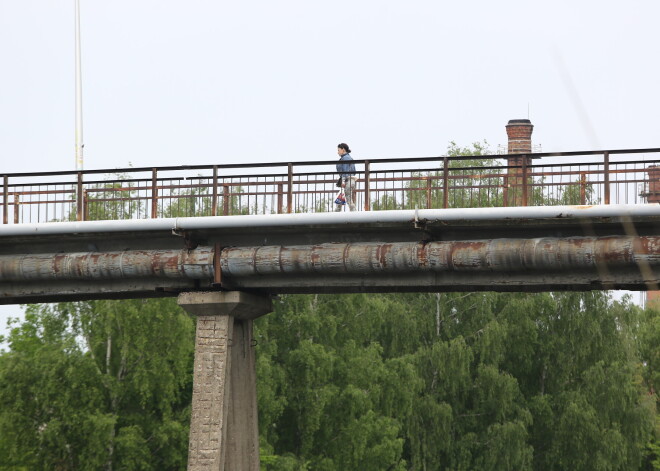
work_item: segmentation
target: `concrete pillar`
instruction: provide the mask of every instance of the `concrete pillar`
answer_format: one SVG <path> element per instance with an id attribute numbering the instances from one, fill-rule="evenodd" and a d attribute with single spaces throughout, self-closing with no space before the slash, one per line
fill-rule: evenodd
<path id="1" fill-rule="evenodd" d="M 197 318 L 192 409 L 189 444 L 188 471 L 259 471 L 259 442 L 257 412 L 255 357 L 252 339 L 252 320 L 273 310 L 270 298 L 237 291 L 229 292 L 191 292 L 179 294 L 178 304 Z"/>

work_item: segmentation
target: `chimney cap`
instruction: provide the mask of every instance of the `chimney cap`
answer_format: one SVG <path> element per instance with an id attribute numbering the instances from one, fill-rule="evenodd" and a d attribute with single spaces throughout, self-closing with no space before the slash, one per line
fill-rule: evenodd
<path id="1" fill-rule="evenodd" d="M 510 125 L 531 125 L 531 121 L 528 119 L 511 119 L 513 120 L 509 120 L 507 126 Z"/>

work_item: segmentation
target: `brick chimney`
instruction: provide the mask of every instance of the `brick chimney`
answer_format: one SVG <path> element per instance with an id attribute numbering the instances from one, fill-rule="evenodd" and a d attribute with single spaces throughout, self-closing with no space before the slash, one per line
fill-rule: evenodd
<path id="1" fill-rule="evenodd" d="M 533 126 L 529 119 L 514 119 L 509 121 L 506 127 L 508 139 L 508 154 L 525 154 L 524 160 L 522 155 L 507 157 L 507 165 L 512 168 L 508 168 L 504 188 L 504 201 L 506 206 L 526 206 L 527 202 L 524 197 L 523 180 L 523 163 L 530 166 L 532 161 L 529 155 L 532 151 L 532 146 L 531 137 L 533 130 Z M 527 200 L 529 199 L 529 195 L 527 195 Z"/>
<path id="2" fill-rule="evenodd" d="M 660 166 L 652 165 L 647 167 L 646 171 L 648 175 L 648 182 L 647 191 L 641 195 L 647 198 L 647 203 L 660 203 Z"/>
<path id="3" fill-rule="evenodd" d="M 521 153 L 528 154 L 532 152 L 531 136 L 533 131 L 533 126 L 529 119 L 513 119 L 508 122 L 506 128 L 508 139 L 508 154 L 516 154 Z"/>

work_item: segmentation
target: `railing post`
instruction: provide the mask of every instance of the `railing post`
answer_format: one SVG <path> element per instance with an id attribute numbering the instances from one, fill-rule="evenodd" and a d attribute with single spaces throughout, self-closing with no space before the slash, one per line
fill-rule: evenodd
<path id="1" fill-rule="evenodd" d="M 288 167 L 288 178 L 287 201 L 287 213 L 292 213 L 293 207 L 293 164 L 289 162 Z"/>
<path id="2" fill-rule="evenodd" d="M 157 168 L 152 168 L 152 179 L 151 210 L 151 218 L 157 218 L 158 202 L 158 198 L 157 175 Z"/>
<path id="3" fill-rule="evenodd" d="M 448 185 L 449 179 L 449 164 L 448 157 L 444 157 L 443 162 L 444 162 L 443 173 L 443 208 L 448 208 L 448 197 L 449 183 Z"/>
<path id="4" fill-rule="evenodd" d="M 88 219 L 89 221 L 89 210 L 88 199 L 88 195 L 87 191 L 83 188 L 83 220 L 87 221 Z"/>
<path id="5" fill-rule="evenodd" d="M 82 172 L 78 172 L 77 174 L 76 207 L 76 213 L 77 221 L 80 221 L 84 220 L 83 183 L 83 176 Z"/>
<path id="6" fill-rule="evenodd" d="M 277 185 L 277 214 L 282 214 L 283 206 L 283 193 L 284 191 L 282 182 Z"/>
<path id="7" fill-rule="evenodd" d="M 18 224 L 19 222 L 19 195 L 18 193 L 14 193 L 14 224 Z"/>
<path id="8" fill-rule="evenodd" d="M 432 181 L 431 177 L 426 177 L 426 200 L 427 200 L 426 204 L 426 208 L 429 209 L 432 207 L 432 197 L 431 199 L 432 194 L 431 190 L 432 186 Z"/>
<path id="9" fill-rule="evenodd" d="M 583 173 L 580 177 L 580 200 L 582 205 L 586 205 L 586 175 Z"/>
<path id="10" fill-rule="evenodd" d="M 528 171 L 527 164 L 527 156 L 523 155 L 521 160 L 522 170 L 522 206 L 528 206 L 528 194 L 527 175 Z"/>
<path id="11" fill-rule="evenodd" d="M 505 171 L 502 177 L 502 207 L 509 207 L 509 198 L 510 181 L 511 167 L 510 169 L 511 163 L 511 158 L 507 157 L 505 167 Z"/>
<path id="12" fill-rule="evenodd" d="M 212 215 L 217 216 L 217 209 L 218 204 L 217 203 L 218 193 L 217 189 L 218 179 L 218 169 L 217 164 L 213 166 L 212 200 Z"/>
<path id="13" fill-rule="evenodd" d="M 370 211 L 370 162 L 365 160 L 364 186 L 365 190 L 364 191 L 365 196 L 364 207 L 364 211 Z"/>
<path id="14" fill-rule="evenodd" d="M 9 206 L 8 199 L 8 176 L 4 174 L 3 183 L 3 224 L 8 224 L 8 210 Z"/>
<path id="15" fill-rule="evenodd" d="M 605 204 L 610 204 L 610 173 L 609 156 L 609 152 L 605 152 L 604 155 L 604 194 Z"/>
<path id="16" fill-rule="evenodd" d="M 223 215 L 227 216 L 229 213 L 229 186 L 227 185 L 223 185 Z"/>

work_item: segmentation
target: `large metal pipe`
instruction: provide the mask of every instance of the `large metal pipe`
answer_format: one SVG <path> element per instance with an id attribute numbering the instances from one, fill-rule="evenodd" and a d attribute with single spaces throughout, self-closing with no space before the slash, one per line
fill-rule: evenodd
<path id="1" fill-rule="evenodd" d="M 207 246 L 192 251 L 184 250 L 166 250 L 76 253 L 48 254 L 14 255 L 0 256 L 0 282 L 32 281 L 43 280 L 101 280 L 147 278 L 163 278 L 208 279 L 213 277 L 213 250 Z"/>
<path id="2" fill-rule="evenodd" d="M 640 217 L 660 219 L 660 206 L 656 204 L 640 205 L 566 206 L 483 208 L 408 210 L 343 213 L 319 213 L 209 217 L 171 218 L 148 220 L 89 221 L 83 222 L 59 222 L 12 225 L 0 225 L 0 237 L 97 234 L 154 231 L 174 232 L 225 229 L 238 229 L 265 230 L 269 228 L 297 228 L 298 230 L 339 227 L 348 229 L 352 226 L 359 227 L 366 225 L 376 226 L 384 224 L 447 223 L 467 221 L 474 222 L 490 222 L 554 220 L 558 221 L 575 220 L 583 222 L 593 219 L 617 220 Z"/>
<path id="3" fill-rule="evenodd" d="M 416 272 L 477 272 L 564 271 L 614 269 L 622 267 L 655 266 L 660 264 L 660 237 L 613 236 L 609 237 L 593 237 L 481 240 L 456 242 L 446 241 L 422 243 L 335 243 L 312 246 L 298 246 L 282 247 L 276 246 L 228 248 L 222 251 L 221 258 L 222 277 L 231 279 L 275 275 L 321 275 L 344 274 L 358 275 L 401 274 Z"/>
<path id="4" fill-rule="evenodd" d="M 660 266 L 660 236 L 613 236 L 607 237 L 544 238 L 530 239 L 495 239 L 491 240 L 384 243 L 334 243 L 306 246 L 268 246 L 223 248 L 219 257 L 223 282 L 241 280 L 244 285 L 249 279 L 276 275 L 284 282 L 287 276 L 325 277 L 340 274 L 364 276 L 375 275 L 401 275 L 428 272 L 545 272 L 552 273 L 590 270 L 594 271 L 639 268 L 647 273 L 642 279 L 648 281 L 648 267 Z M 0 256 L 0 282 L 51 280 L 91 280 L 145 278 L 169 278 L 211 280 L 214 276 L 214 249 L 209 247 L 199 247 L 193 250 L 143 250 L 137 251 L 10 255 Z"/>

